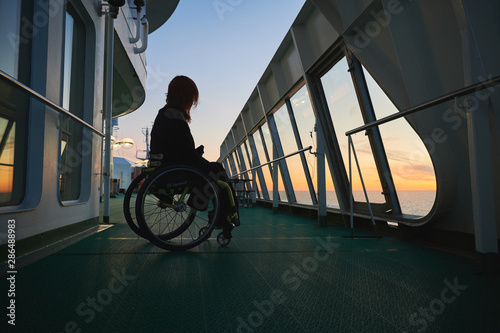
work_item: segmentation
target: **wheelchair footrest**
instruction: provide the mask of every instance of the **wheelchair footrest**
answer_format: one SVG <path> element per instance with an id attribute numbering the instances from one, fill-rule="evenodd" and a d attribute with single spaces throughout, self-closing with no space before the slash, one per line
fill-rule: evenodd
<path id="1" fill-rule="evenodd" d="M 226 216 L 226 218 L 227 222 L 235 227 L 240 225 L 240 223 L 239 216 L 237 212 L 235 212 L 231 215 Z"/>

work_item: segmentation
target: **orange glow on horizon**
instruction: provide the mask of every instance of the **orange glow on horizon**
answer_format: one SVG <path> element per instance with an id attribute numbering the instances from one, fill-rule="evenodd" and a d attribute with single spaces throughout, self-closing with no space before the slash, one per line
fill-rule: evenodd
<path id="1" fill-rule="evenodd" d="M 393 175 L 396 188 L 399 191 L 436 191 L 436 183 L 434 177 L 425 172 L 420 172 L 408 175 L 407 179 L 403 179 L 400 175 Z M 300 175 L 304 172 L 300 169 L 289 166 L 290 177 L 291 177 L 294 190 L 299 191 L 309 191 L 305 178 Z M 366 172 L 366 176 L 363 172 L 363 178 L 367 191 L 382 191 L 377 172 Z M 354 178 L 353 191 L 362 191 L 363 189 L 358 177 Z M 335 190 L 333 183 L 327 174 L 326 190 L 331 191 Z M 312 179 L 315 189 L 317 186 L 317 181 L 313 174 L 313 179 Z M 280 183 L 279 190 L 284 192 L 284 186 Z M 311 170 L 309 171 L 313 172 L 315 171 Z"/>

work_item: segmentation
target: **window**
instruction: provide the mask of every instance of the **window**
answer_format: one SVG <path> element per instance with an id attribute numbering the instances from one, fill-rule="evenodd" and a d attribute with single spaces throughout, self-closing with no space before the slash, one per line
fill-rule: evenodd
<path id="1" fill-rule="evenodd" d="M 263 131 L 267 148 L 270 154 L 272 150 L 272 160 L 282 157 L 284 153 L 277 149 L 277 142 L 283 141 L 279 137 L 278 131 L 276 123 L 280 123 L 280 119 L 276 120 L 275 115 L 269 116 L 268 126 L 263 128 Z M 276 183 L 278 190 L 277 197 L 278 195 L 279 200 L 288 201 L 288 198 L 284 184 L 282 170 L 287 169 L 281 167 L 287 164 L 287 161 L 282 159 L 276 163 L 272 163 L 273 167 L 272 172 L 273 186 L 273 190 Z M 286 177 L 290 177 L 287 174 Z M 274 193 L 274 191 L 269 191 Z M 276 181 L 277 183 L 273 182 Z"/>
<path id="2" fill-rule="evenodd" d="M 322 83 L 338 141 L 346 170 L 349 176 L 349 165 L 348 138 L 344 133 L 348 131 L 365 124 L 364 123 L 351 76 L 348 70 L 348 65 L 345 57 L 331 69 L 320 79 Z M 368 194 L 370 202 L 375 203 L 384 203 L 386 198 L 381 194 L 382 188 L 370 144 L 368 138 L 364 132 L 352 136 L 353 141 L 363 178 Z M 352 154 L 352 162 L 353 196 L 356 201 L 366 201 L 364 195 L 358 171 Z"/>
<path id="3" fill-rule="evenodd" d="M 314 135 L 314 130 L 316 119 L 313 111 L 308 92 L 306 86 L 304 86 L 296 93 L 290 98 L 290 100 L 297 125 L 299 131 L 300 137 L 303 147 L 311 146 L 313 145 L 312 132 Z"/>
<path id="4" fill-rule="evenodd" d="M 242 166 L 242 171 L 245 171 L 251 168 L 251 164 L 249 163 L 246 146 L 247 144 L 247 140 L 245 140 L 240 146 L 238 150 L 239 151 L 239 155 Z M 252 173 L 248 172 L 240 176 L 251 178 L 251 174 Z"/>
<path id="5" fill-rule="evenodd" d="M 310 194 L 309 189 L 300 155 L 295 155 L 285 159 L 289 171 L 293 189 L 295 193 L 296 201 L 301 203 L 312 204 L 312 200 Z M 297 151 L 298 147 L 292 126 L 288 110 L 285 103 L 274 115 L 277 128 L 283 149 L 284 155 L 288 155 Z"/>
<path id="6" fill-rule="evenodd" d="M 266 150 L 268 154 L 269 159 L 267 162 L 273 160 L 274 156 L 272 141 L 270 133 L 268 124 L 266 122 L 260 129 L 263 138 L 262 143 Z M 273 183 L 272 173 L 273 165 L 269 163 L 268 168 L 267 166 L 268 171 L 263 170 L 268 191 L 271 199 L 272 199 Z"/>
<path id="7" fill-rule="evenodd" d="M 17 79 L 18 77 L 18 64 L 19 58 L 17 55 L 18 49 L 19 51 L 20 36 L 21 1 L 9 1 L 2 4 L 2 9 L 0 12 L 0 41 L 2 46 L 0 49 L 0 69 L 11 76 Z"/>
<path id="8" fill-rule="evenodd" d="M 27 131 L 26 131 L 29 103 L 29 97 L 19 90 L 14 88 L 5 82 L 0 81 L 0 206 L 13 205 L 21 203 L 24 194 L 25 182 L 26 146 Z"/>
<path id="9" fill-rule="evenodd" d="M 233 171 L 233 175 L 235 175 L 239 173 L 239 166 L 238 161 L 234 152 L 229 156 L 229 158 L 230 164 Z"/>
<path id="10" fill-rule="evenodd" d="M 260 180 L 261 177 L 263 181 L 263 175 L 261 169 L 255 169 L 251 171 L 250 176 L 252 180 L 251 184 L 249 184 L 249 190 L 255 190 L 258 198 L 263 198 L 263 192 L 261 191 Z M 251 167 L 253 168 L 261 164 L 261 163 L 256 152 L 255 142 L 253 136 L 249 134 L 248 141 L 246 147 L 247 151 L 249 154 Z"/>
<path id="11" fill-rule="evenodd" d="M 0 81 L 0 206 L 4 206 L 20 204 L 24 196 L 26 171 L 25 170 L 27 149 L 26 145 L 29 102 L 29 97 L 6 81 Z M 25 35 L 25 25 L 31 25 L 33 4 L 27 1 L 10 1 L 4 3 L 0 12 L 0 41 L 2 46 L 0 50 L 0 70 L 23 83 L 29 85 L 31 55 L 30 51 L 32 35 Z"/>
<path id="12" fill-rule="evenodd" d="M 325 182 L 326 194 L 326 202 L 327 206 L 331 207 L 340 208 L 340 204 L 339 204 L 337 195 L 335 189 L 332 177 L 328 170 L 330 170 L 329 166 L 328 161 L 329 160 L 325 159 L 326 178 Z"/>
<path id="13" fill-rule="evenodd" d="M 247 148 L 248 146 L 248 140 L 245 140 L 241 146 L 240 145 L 241 151 L 242 156 L 243 154 L 243 158 L 245 165 L 245 170 L 251 169 L 253 167 L 248 158 L 250 156 Z M 241 176 L 243 176 L 250 180 L 252 179 L 254 172 L 255 171 L 251 171 L 246 173 L 244 173 L 246 174 Z M 249 182 L 244 185 L 247 187 L 247 190 L 251 190 L 252 184 L 253 183 Z"/>
<path id="14" fill-rule="evenodd" d="M 272 142 L 271 135 L 269 128 L 269 124 L 264 124 L 260 129 L 264 141 L 262 145 L 267 151 L 269 155 L 269 159 L 272 160 L 275 158 L 275 155 Z M 273 197 L 273 175 L 272 173 L 274 165 L 270 164 L 263 169 L 264 176 L 270 198 L 271 200 Z M 280 168 L 278 166 L 278 174 L 277 178 L 278 184 L 278 196 L 284 200 L 288 199 L 287 198 L 281 174 Z M 260 163 L 265 163 L 262 159 Z M 254 137 L 255 139 L 258 133 Z M 257 138 L 256 143 L 257 145 Z"/>
<path id="15" fill-rule="evenodd" d="M 270 167 L 271 166 L 267 165 L 256 170 L 257 174 L 262 175 L 262 179 L 260 176 L 258 179 L 262 193 L 263 198 L 266 198 L 265 195 L 269 189 L 268 187 L 272 185 L 271 175 L 270 171 Z M 256 155 L 254 158 L 254 164 L 256 167 L 256 157 L 258 157 L 259 165 L 263 164 L 268 162 L 264 149 L 263 143 L 261 138 L 260 129 L 251 135 L 255 143 Z"/>
<path id="16" fill-rule="evenodd" d="M 17 203 L 18 200 L 13 200 L 15 156 L 16 140 L 16 131 L 15 110 L 10 110 L 2 105 L 0 108 L 0 182 L 0 205 L 10 204 Z M 9 89 L 10 87 L 4 87 L 3 82 L 0 85 L 2 101 L 3 102 L 4 89 Z"/>
<path id="17" fill-rule="evenodd" d="M 232 172 L 229 165 L 227 157 L 226 159 L 224 159 L 222 163 L 224 167 L 224 168 L 230 177 L 231 179 L 232 175 Z"/>
<path id="18" fill-rule="evenodd" d="M 84 96 L 83 85 L 85 74 L 85 53 L 81 51 L 85 49 L 86 40 L 84 24 L 78 16 L 73 7 L 69 3 L 65 17 L 63 65 L 62 84 L 62 106 L 78 117 L 82 119 L 84 115 L 83 104 Z M 83 126 L 82 124 L 66 116 L 61 116 L 60 167 L 59 191 L 61 201 L 78 200 L 80 196 L 82 183 L 82 161 L 84 157 L 82 153 L 85 142 Z"/>
<path id="19" fill-rule="evenodd" d="M 309 146 L 315 147 L 315 143 L 313 137 L 316 120 L 306 86 L 304 86 L 290 98 L 290 102 L 298 131 L 301 147 L 297 146 L 297 148 L 303 148 Z M 308 185 L 305 184 L 298 189 L 295 189 L 297 196 L 297 202 L 312 203 L 311 194 L 310 196 Z M 302 153 L 306 159 L 309 170 L 304 171 L 310 173 L 315 171 L 315 157 L 307 151 L 306 153 Z M 298 160 L 301 162 L 300 155 L 297 155 Z M 298 191 L 301 191 L 299 196 Z"/>
<path id="20" fill-rule="evenodd" d="M 402 211 L 405 214 L 424 216 L 428 214 L 434 203 L 436 191 L 436 181 L 434 171 L 430 157 L 424 144 L 415 132 L 404 118 L 403 118 L 384 124 L 379 127 L 394 182 L 397 192 Z M 397 113 L 398 110 L 367 71 L 363 68 L 375 113 L 378 119 Z"/>

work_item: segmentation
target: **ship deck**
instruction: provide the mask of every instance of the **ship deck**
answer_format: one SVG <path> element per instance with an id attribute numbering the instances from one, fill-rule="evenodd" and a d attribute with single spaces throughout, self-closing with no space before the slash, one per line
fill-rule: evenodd
<path id="1" fill-rule="evenodd" d="M 162 250 L 135 235 L 128 227 L 121 212 L 122 198 L 111 199 L 111 226 L 75 244 L 19 270 L 16 276 L 16 332 L 425 332 L 500 332 L 500 283 L 497 278 L 475 275 L 474 260 L 458 255 L 435 250 L 388 237 L 374 238 L 359 232 L 352 240 L 348 229 L 334 226 L 318 227 L 314 220 L 283 214 L 277 214 L 268 209 L 257 207 L 240 208 L 242 225 L 233 231 L 234 237 L 228 247 L 219 247 L 214 238 L 187 252 L 170 252 Z M 8 286 L 3 278 L 4 290 Z"/>

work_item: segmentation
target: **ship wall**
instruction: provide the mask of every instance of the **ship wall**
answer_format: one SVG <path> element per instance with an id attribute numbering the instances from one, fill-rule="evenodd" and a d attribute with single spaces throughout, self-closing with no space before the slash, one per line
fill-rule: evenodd
<path id="1" fill-rule="evenodd" d="M 43 104 L 11 84 L 6 93 L 6 99 L 16 95 L 18 103 L 11 108 L 19 113 L 23 112 L 26 116 L 15 118 L 16 126 L 25 128 L 25 142 L 16 134 L 16 157 L 14 164 L 23 179 L 14 188 L 13 192 L 19 192 L 19 201 L 3 204 L 0 208 L 0 215 L 4 221 L 14 220 L 18 256 L 44 247 L 70 237 L 95 229 L 99 222 L 99 213 L 101 190 L 102 137 L 91 130 L 84 129 L 52 107 Z M 105 79 L 105 16 L 99 16 L 99 1 L 55 1 L 22 2 L 28 9 L 22 16 L 17 37 L 29 44 L 29 53 L 19 65 L 30 69 L 28 78 L 14 77 L 37 93 L 64 108 L 64 74 L 66 33 L 69 10 L 75 22 L 75 33 L 72 39 L 79 39 L 78 49 L 73 49 L 73 61 L 78 61 L 81 69 L 71 71 L 71 86 L 80 88 L 77 107 L 70 103 L 69 111 L 98 131 L 103 132 L 104 85 Z M 143 103 L 145 97 L 146 67 L 145 53 L 137 54 L 133 49 L 141 46 L 141 41 L 134 44 L 129 41 L 130 36 L 135 35 L 135 13 L 126 2 L 115 21 L 115 72 L 119 80 L 128 82 L 127 87 L 116 83 L 113 93 L 114 105 L 120 106 L 113 110 L 114 117 L 134 111 Z M 63 174 L 73 172 L 81 167 L 81 173 L 69 180 L 77 189 L 74 195 L 63 195 L 61 191 Z M 7 230 L 4 229 L 0 238 L 0 245 L 7 246 Z M 69 137 L 81 135 L 75 145 L 69 146 Z M 122 96 L 131 96 L 133 91 L 133 99 L 127 98 L 128 104 L 121 101 Z M 62 163 L 63 153 L 71 155 Z M 15 96 L 7 102 L 16 101 Z M 19 167 L 22 161 L 25 168 Z"/>

